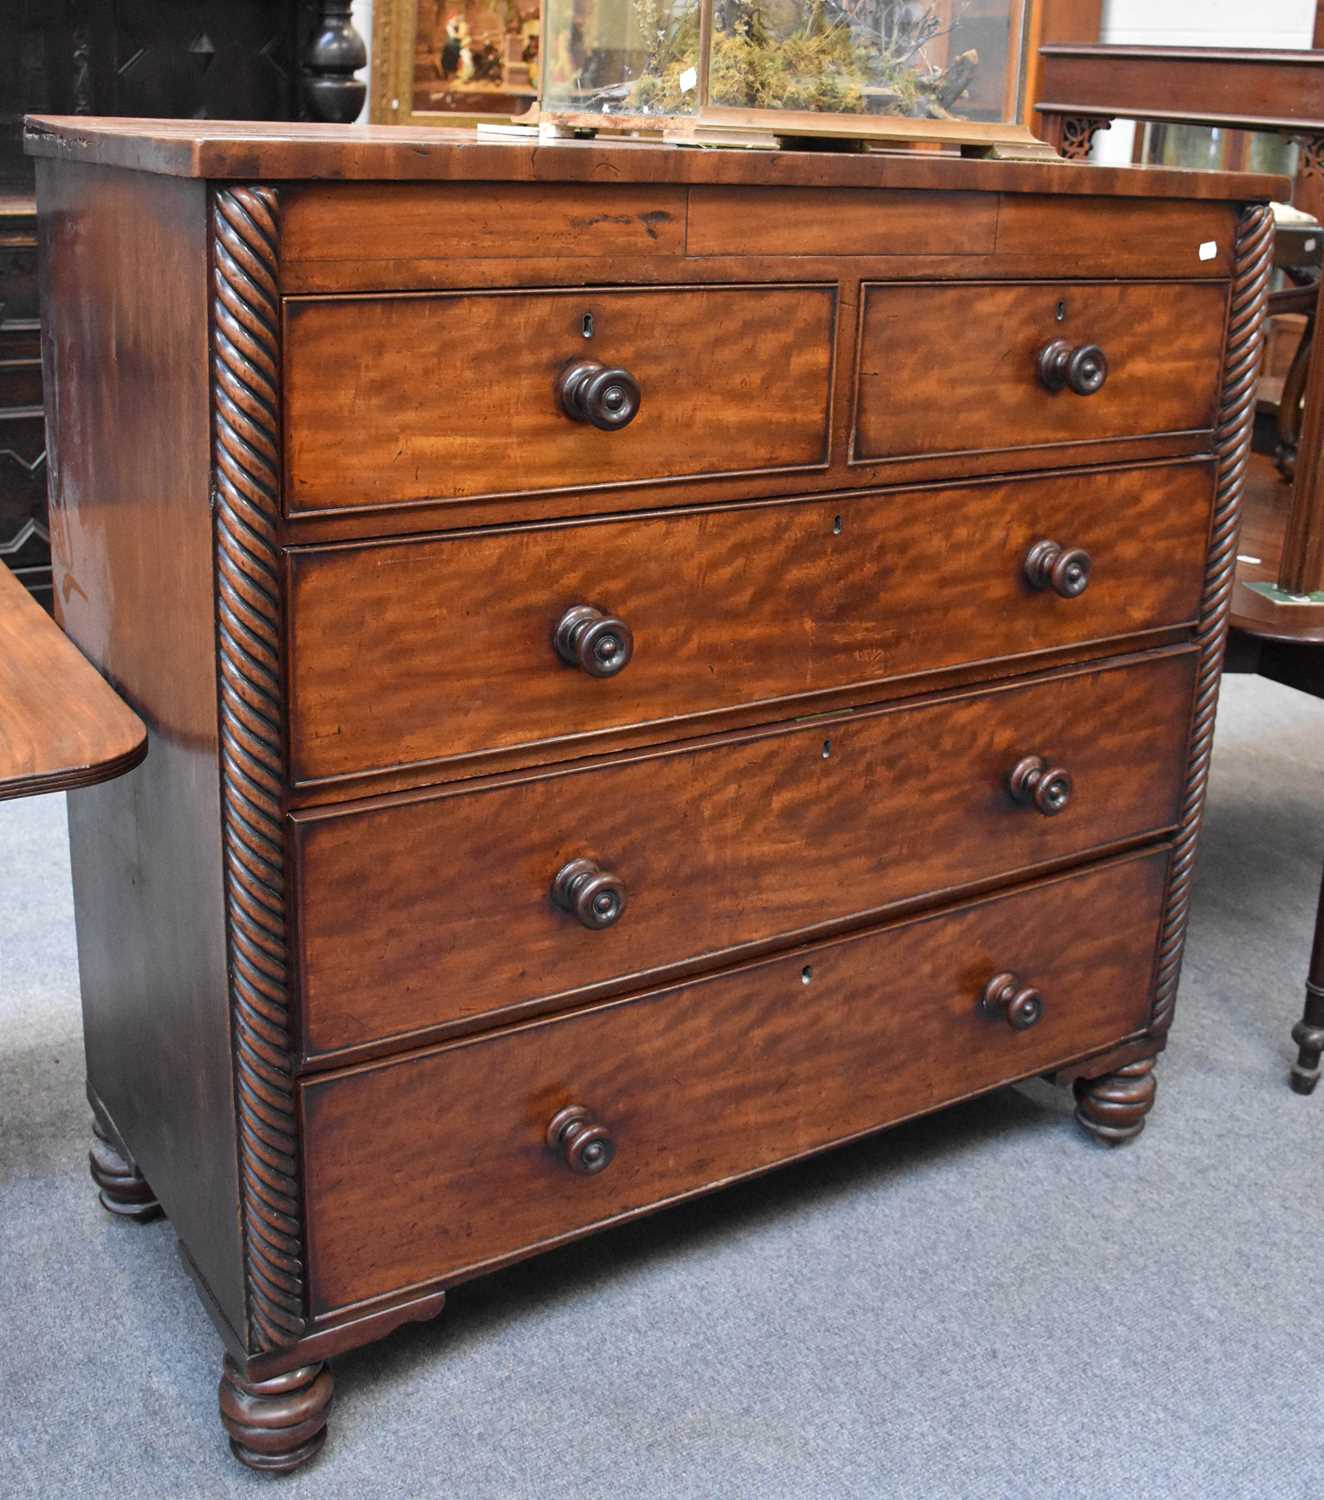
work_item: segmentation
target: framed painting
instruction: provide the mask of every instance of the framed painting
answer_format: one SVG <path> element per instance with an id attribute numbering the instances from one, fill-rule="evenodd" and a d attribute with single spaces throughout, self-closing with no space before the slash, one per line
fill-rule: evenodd
<path id="1" fill-rule="evenodd" d="M 483 118 L 515 119 L 531 110 L 537 102 L 542 24 L 540 0 L 374 0 L 370 118 L 377 123 L 456 124 Z"/>

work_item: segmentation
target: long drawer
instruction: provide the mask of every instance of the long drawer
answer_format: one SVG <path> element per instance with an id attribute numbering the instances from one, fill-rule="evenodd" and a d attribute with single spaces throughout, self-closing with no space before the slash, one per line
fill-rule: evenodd
<path id="1" fill-rule="evenodd" d="M 970 485 L 686 511 L 554 525 L 529 525 L 411 540 L 297 549 L 289 553 L 291 776 L 297 784 L 445 761 L 491 750 L 558 743 L 590 749 L 593 736 L 819 694 L 989 659 L 1016 657 L 1190 623 L 1197 615 L 1213 485 L 1209 463 L 1187 463 Z M 597 675 L 556 649 L 557 627 L 577 609 L 596 611 L 599 633 L 617 619 L 632 635 L 632 656 L 610 675 Z M 1030 582 L 1036 546 L 1052 542 L 1059 563 L 1084 550 L 1093 565 L 1084 591 L 1064 598 L 1044 571 Z"/>
<path id="2" fill-rule="evenodd" d="M 1215 424 L 1226 291 L 1219 283 L 1016 282 L 949 284 L 874 284 L 863 287 L 853 457 L 858 462 L 946 453 L 1062 444 L 1209 429 Z M 1069 381 L 1070 356 L 1092 347 L 1106 362 L 1101 385 L 1096 360 Z M 1040 371 L 1040 357 L 1050 345 L 1059 345 L 1064 359 L 1056 373 Z"/>
<path id="3" fill-rule="evenodd" d="M 291 514 L 435 499 L 514 494 L 672 478 L 813 467 L 826 464 L 836 319 L 836 286 L 821 284 L 619 290 L 589 289 L 294 300 L 286 302 L 286 501 Z M 615 431 L 569 416 L 557 396 L 560 377 L 570 365 L 584 361 L 629 371 L 641 389 L 638 415 Z"/>
<path id="4" fill-rule="evenodd" d="M 307 1082 L 301 1088 L 311 1301 L 315 1315 L 427 1282 L 444 1281 L 707 1188 L 1120 1041 L 1145 1026 L 1168 854 L 1162 851 L 706 979 Z M 1013 974 L 1013 992 L 1038 991 L 1039 1021 L 1020 1030 L 981 998 L 992 977 Z M 1026 1020 L 1034 997 L 1017 1007 Z"/>
<path id="5" fill-rule="evenodd" d="M 587 769 L 506 777 L 480 790 L 459 787 L 355 810 L 338 807 L 295 816 L 296 903 L 304 1051 L 309 1057 L 413 1034 L 487 1013 L 645 981 L 645 977 L 730 955 L 744 945 L 792 940 L 822 926 L 1160 832 L 1178 821 L 1195 655 L 1186 647 L 1148 658 L 760 733 L 725 737 L 701 747 L 640 754 Z"/>

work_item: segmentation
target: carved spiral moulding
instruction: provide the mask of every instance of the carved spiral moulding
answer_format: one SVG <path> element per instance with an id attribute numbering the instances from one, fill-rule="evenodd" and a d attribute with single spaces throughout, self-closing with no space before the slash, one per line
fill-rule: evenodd
<path id="1" fill-rule="evenodd" d="M 276 535 L 280 480 L 278 206 L 276 191 L 261 186 L 216 189 L 212 201 L 212 333 L 216 578 L 224 872 L 250 1345 L 266 1351 L 295 1342 L 305 1327 L 302 1216 L 289 1033 L 290 1008 L 285 907 L 286 872 L 281 807 L 286 761 L 282 701 L 281 602 Z"/>
<path id="2" fill-rule="evenodd" d="M 1189 742 L 1187 776 L 1156 963 L 1152 1033 L 1164 1033 L 1171 1023 L 1184 946 L 1196 850 L 1206 794 L 1222 664 L 1234 578 L 1237 544 L 1255 405 L 1258 369 L 1263 345 L 1262 311 L 1272 266 L 1274 221 L 1269 207 L 1258 205 L 1245 210 L 1238 224 L 1221 400 L 1214 439 L 1218 466 L 1211 536 L 1197 636 L 1201 648 Z"/>

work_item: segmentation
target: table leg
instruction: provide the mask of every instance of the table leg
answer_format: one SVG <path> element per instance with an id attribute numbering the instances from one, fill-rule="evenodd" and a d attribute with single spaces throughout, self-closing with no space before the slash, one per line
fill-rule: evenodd
<path id="1" fill-rule="evenodd" d="M 1306 1000 L 1303 1018 L 1293 1027 L 1292 1038 L 1299 1048 L 1298 1058 L 1293 1067 L 1290 1080 L 1293 1089 L 1304 1096 L 1312 1093 L 1320 1077 L 1321 1057 L 1324 1052 L 1324 880 L 1322 880 L 1312 952 L 1306 984 Z"/>

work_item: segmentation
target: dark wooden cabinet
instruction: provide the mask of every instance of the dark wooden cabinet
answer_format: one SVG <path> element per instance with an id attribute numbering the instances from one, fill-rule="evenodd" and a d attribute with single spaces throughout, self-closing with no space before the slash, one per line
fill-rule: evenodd
<path id="1" fill-rule="evenodd" d="M 0 24 L 0 558 L 50 608 L 50 554 L 46 507 L 46 448 L 40 375 L 35 216 L 31 165 L 21 150 L 21 122 L 27 113 L 269 120 L 321 119 L 345 122 L 358 116 L 366 85 L 353 74 L 365 61 L 361 40 L 349 25 L 349 0 L 7 0 Z"/>
<path id="2" fill-rule="evenodd" d="M 40 330 L 37 287 L 37 242 L 35 204 L 29 192 L 5 189 L 0 183 L 0 558 L 47 608 L 52 604 L 46 502 L 46 445 L 40 358 Z"/>
<path id="3" fill-rule="evenodd" d="M 33 121 L 51 318 L 43 344 L 51 414 L 57 610 L 68 631 L 149 723 L 153 752 L 122 780 L 70 795 L 70 818 L 97 1182 L 109 1209 L 168 1213 L 228 1349 L 220 1410 L 237 1455 L 255 1468 L 295 1468 L 323 1441 L 333 1355 L 435 1312 L 465 1277 L 982 1091 L 1045 1072 L 1075 1085 L 1080 1123 L 1103 1142 L 1140 1132 L 1174 1006 L 1222 659 L 1271 248 L 1273 179 L 861 154 L 770 154 L 587 142 L 485 143 L 457 132 L 393 133 Z"/>
<path id="4" fill-rule="evenodd" d="M 329 45 L 349 24 L 349 0 L 9 0 L 6 6 L 0 60 L 0 180 L 31 182 L 31 169 L 21 153 L 21 122 L 24 114 L 47 112 L 125 117 L 268 120 L 315 118 L 346 122 L 358 116 L 366 86 L 347 67 L 351 61 L 363 66 L 362 45 L 351 38 L 339 50 Z M 348 77 L 352 84 L 339 99 L 322 87 L 327 78 Z"/>

